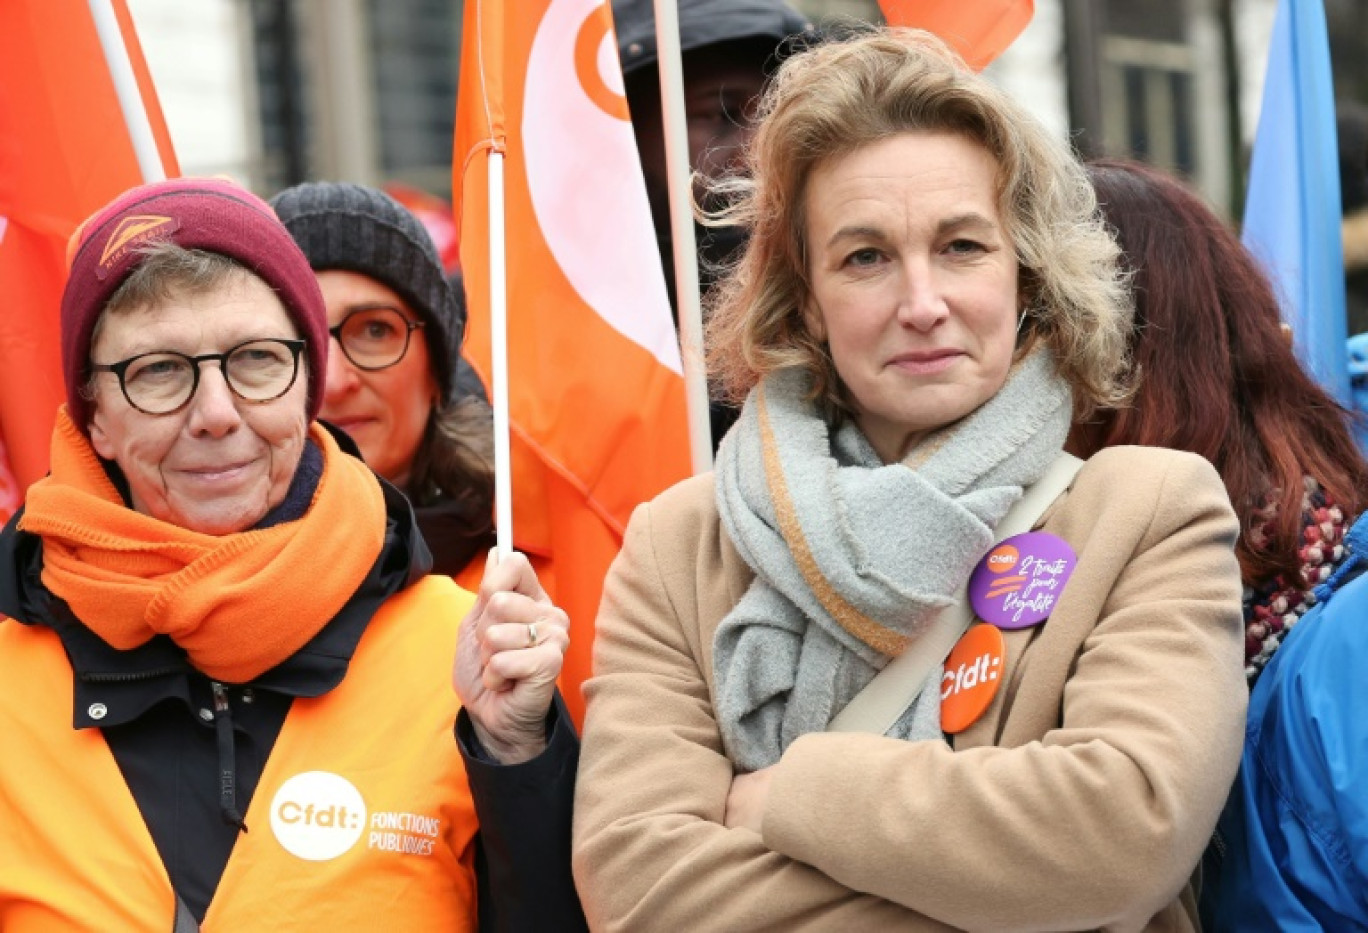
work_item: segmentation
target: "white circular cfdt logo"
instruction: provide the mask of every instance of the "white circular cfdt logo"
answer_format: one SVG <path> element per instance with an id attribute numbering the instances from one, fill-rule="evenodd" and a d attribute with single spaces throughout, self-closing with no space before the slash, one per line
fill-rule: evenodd
<path id="1" fill-rule="evenodd" d="M 271 804 L 270 819 L 272 831 L 283 848 L 299 858 L 311 861 L 326 861 L 344 854 L 360 839 L 367 821 L 367 810 L 362 796 L 352 783 L 335 773 L 312 771 L 295 775 L 284 782 L 277 791 Z"/>

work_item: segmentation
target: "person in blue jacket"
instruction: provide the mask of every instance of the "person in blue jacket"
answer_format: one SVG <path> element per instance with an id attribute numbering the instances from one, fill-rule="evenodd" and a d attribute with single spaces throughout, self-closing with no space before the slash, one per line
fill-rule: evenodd
<path id="1" fill-rule="evenodd" d="M 1220 931 L 1368 930 L 1368 722 L 1368 574 L 1368 518 L 1360 518 L 1346 536 L 1350 556 L 1316 592 L 1320 602 L 1288 636 L 1258 682 L 1251 698 L 1241 768 L 1209 853 L 1203 903 L 1204 929 Z"/>

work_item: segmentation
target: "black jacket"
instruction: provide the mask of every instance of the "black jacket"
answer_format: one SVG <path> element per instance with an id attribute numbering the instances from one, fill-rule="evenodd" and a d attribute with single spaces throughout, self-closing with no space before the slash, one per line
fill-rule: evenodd
<path id="1" fill-rule="evenodd" d="M 65 603 L 42 586 L 42 539 L 16 529 L 22 509 L 0 535 L 0 612 L 24 624 L 48 626 L 60 636 L 75 674 L 75 728 L 101 728 L 145 820 L 177 894 L 201 922 L 224 869 L 247 808 L 294 697 L 320 696 L 342 681 L 354 650 L 373 614 L 386 599 L 426 573 L 432 563 L 406 498 L 383 481 L 388 520 L 384 548 L 364 581 L 340 613 L 292 657 L 244 686 L 220 686 L 190 666 L 183 651 L 163 635 L 132 651 L 116 651 L 77 620 Z M 579 743 L 559 697 L 547 719 L 548 747 L 536 760 L 508 767 L 487 761 L 462 710 L 454 736 L 464 758 L 480 828 L 476 861 L 481 930 L 586 930 L 570 871 L 570 820 Z M 287 499 L 307 503 L 313 492 L 306 461 Z M 346 451 L 355 452 L 349 440 L 339 439 Z"/>

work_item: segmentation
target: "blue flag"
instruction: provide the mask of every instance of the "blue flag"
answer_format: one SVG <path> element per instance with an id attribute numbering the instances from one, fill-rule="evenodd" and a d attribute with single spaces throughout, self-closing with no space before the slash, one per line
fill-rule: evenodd
<path id="1" fill-rule="evenodd" d="M 1322 0 L 1280 0 L 1276 13 L 1257 132 L 1253 149 L 1242 239 L 1270 273 L 1286 321 L 1293 329 L 1297 356 L 1322 386 L 1344 405 L 1350 402 L 1347 370 L 1345 297 L 1341 229 L 1341 208 L 1334 100 L 1326 23 Z"/>

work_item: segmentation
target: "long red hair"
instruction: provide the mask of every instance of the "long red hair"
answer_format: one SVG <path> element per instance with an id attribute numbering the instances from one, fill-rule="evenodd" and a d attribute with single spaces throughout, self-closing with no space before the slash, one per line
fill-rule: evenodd
<path id="1" fill-rule="evenodd" d="M 1277 300 L 1267 277 L 1229 228 L 1202 200 L 1178 181 L 1141 163 L 1102 159 L 1087 166 L 1105 218 L 1113 228 L 1133 277 L 1136 315 L 1131 344 L 1141 383 L 1130 407 L 1105 411 L 1075 429 L 1071 446 L 1084 456 L 1106 446 L 1134 444 L 1182 449 L 1202 455 L 1218 469 L 1243 528 L 1236 549 L 1245 583 L 1258 584 L 1279 574 L 1300 582 L 1304 477 L 1311 476 L 1349 518 L 1360 513 L 1368 486 L 1368 468 L 1350 433 L 1349 414 L 1310 378 L 1298 362 L 1282 327 Z"/>

